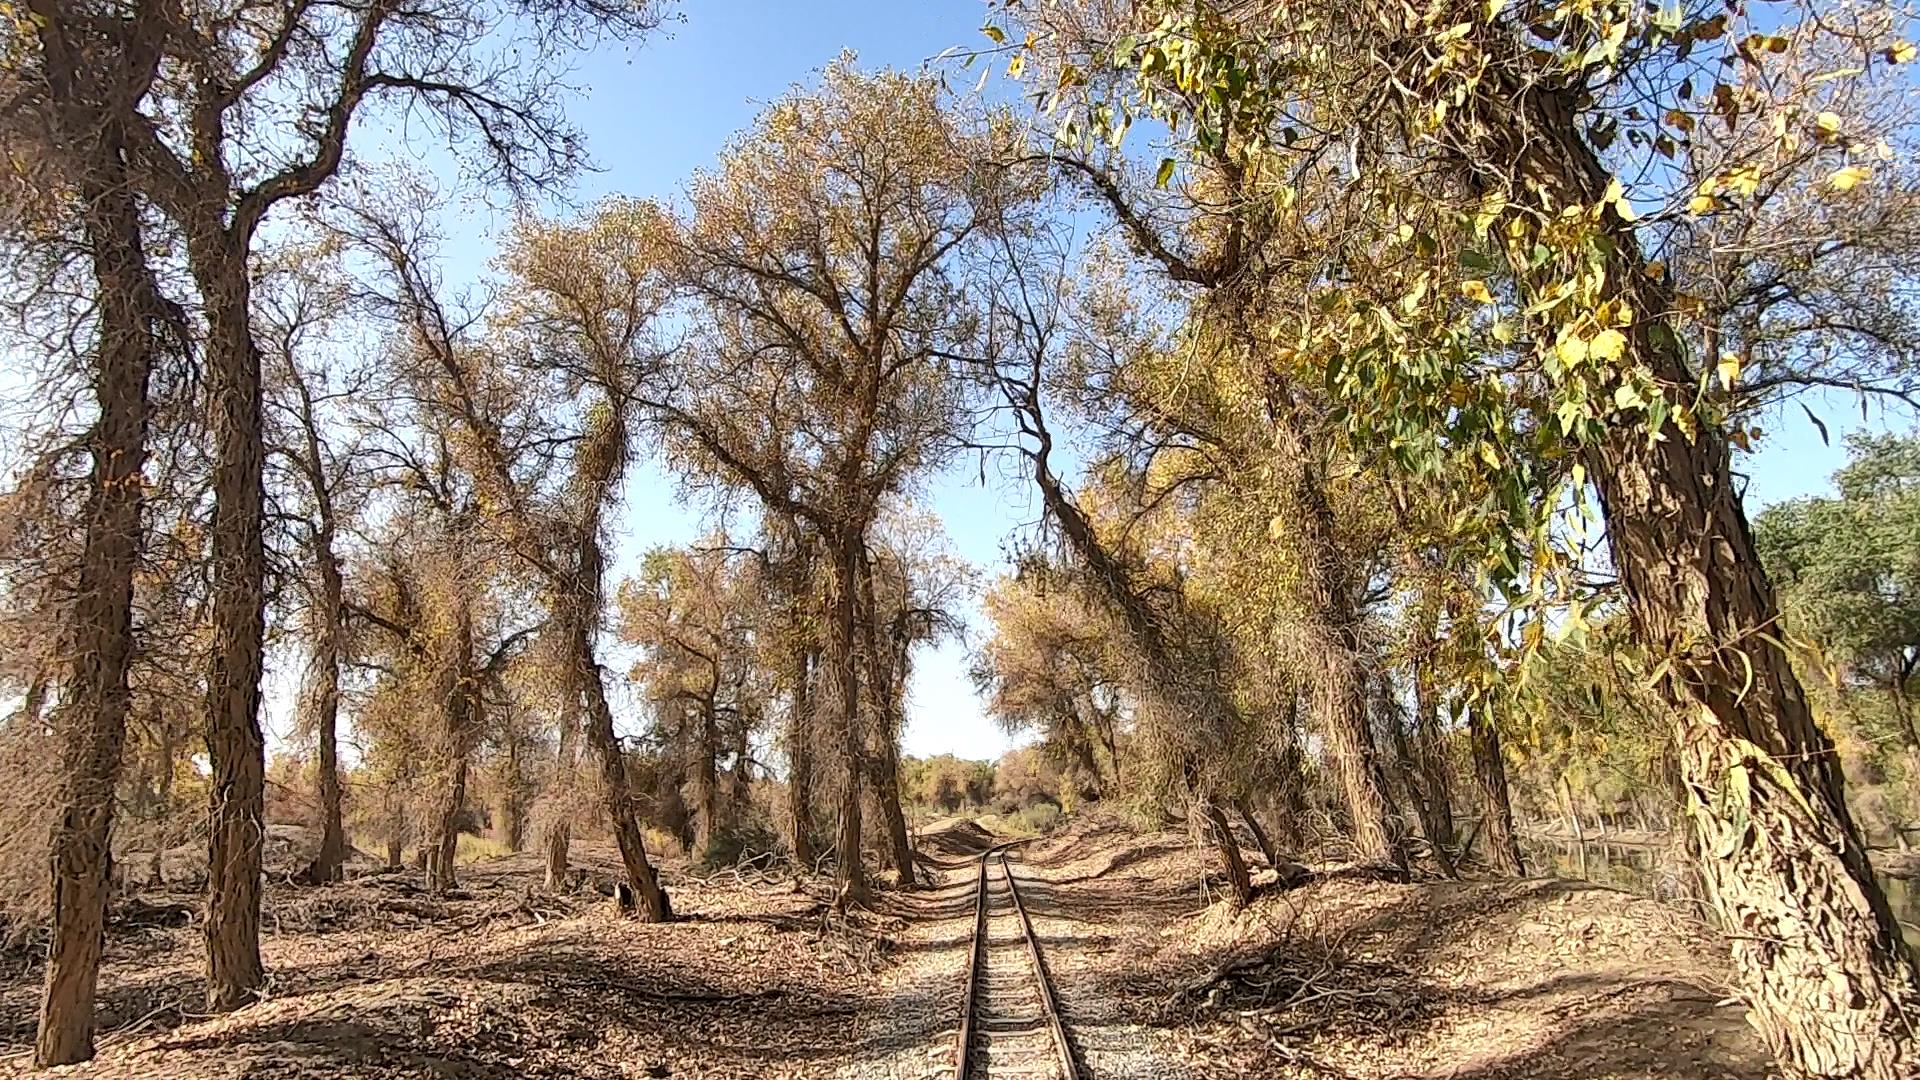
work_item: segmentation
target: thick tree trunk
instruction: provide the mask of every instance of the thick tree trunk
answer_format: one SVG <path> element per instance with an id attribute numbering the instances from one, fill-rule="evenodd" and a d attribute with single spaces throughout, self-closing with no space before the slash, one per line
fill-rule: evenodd
<path id="1" fill-rule="evenodd" d="M 811 646 L 803 646 L 798 651 L 795 679 L 791 694 L 786 740 L 789 770 L 787 800 L 790 839 L 795 862 L 804 870 L 814 870 L 818 862 L 813 833 L 812 807 L 813 791 L 813 702 L 811 687 L 816 656 Z"/>
<path id="2" fill-rule="evenodd" d="M 746 717 L 740 717 L 734 727 L 732 748 L 733 764 L 729 772 L 728 783 L 729 820 L 738 821 L 746 814 L 751 802 L 751 763 L 749 739 L 750 731 L 758 726 L 756 722 Z"/>
<path id="3" fill-rule="evenodd" d="M 207 318 L 206 366 L 213 432 L 213 518 L 211 528 L 211 665 L 208 676 L 206 736 L 210 763 L 208 897 L 203 933 L 207 948 L 207 1007 L 217 1013 L 250 1003 L 266 980 L 258 946 L 264 823 L 264 747 L 258 720 L 263 657 L 265 584 L 262 385 L 260 356 L 251 334 L 247 249 L 221 228 L 205 223 L 189 237 L 189 255 Z"/>
<path id="4" fill-rule="evenodd" d="M 120 773 L 130 696 L 128 673 L 133 651 L 133 580 L 138 555 L 148 412 L 148 385 L 156 348 L 149 321 L 157 316 L 158 293 L 145 260 L 137 206 L 126 187 L 106 181 L 118 171 L 118 125 L 101 135 L 106 176 L 90 172 L 84 188 L 84 227 L 98 287 L 94 385 L 98 411 L 88 442 L 92 460 L 80 564 L 73 597 L 70 663 L 55 725 L 62 738 L 62 789 L 51 840 L 52 927 L 34 1061 L 40 1067 L 78 1063 L 93 1055 L 93 1013 L 110 879 L 110 841 L 115 787 Z"/>
<path id="5" fill-rule="evenodd" d="M 1610 546 L 1639 639 L 1668 669 L 1659 686 L 1673 711 L 1680 769 L 1694 853 L 1711 902 L 1732 936 L 1734 961 L 1756 1025 L 1789 1075 L 1893 1080 L 1920 1072 L 1920 973 L 1868 862 L 1864 837 L 1847 808 L 1839 756 L 1816 723 L 1786 653 L 1776 642 L 1781 613 L 1758 555 L 1731 471 L 1727 440 L 1709 417 L 1691 433 L 1666 420 L 1656 442 L 1636 424 L 1619 425 L 1581 453 L 1600 493 Z M 1528 177 L 1550 206 L 1525 203 L 1510 213 L 1524 224 L 1568 205 L 1598 206 L 1611 176 L 1579 135 L 1568 96 L 1537 88 L 1507 95 L 1491 86 L 1477 95 L 1494 115 L 1480 118 L 1475 157 Z M 1668 393 L 1689 401 L 1701 384 L 1669 329 L 1656 332 L 1657 313 L 1674 310 L 1671 284 L 1648 277 L 1634 226 L 1605 211 L 1609 245 L 1600 300 L 1618 301 L 1636 315 L 1624 361 L 1646 369 Z M 1516 251 L 1514 266 L 1530 296 L 1553 286 Z"/>
<path id="6" fill-rule="evenodd" d="M 900 889 L 911 890 L 917 887 L 914 852 L 899 793 L 897 754 L 893 750 L 890 740 L 882 738 L 876 746 L 871 762 L 873 788 L 887 831 L 890 869 L 895 871 Z"/>
<path id="7" fill-rule="evenodd" d="M 903 891 L 917 888 L 914 853 L 899 793 L 898 740 L 902 724 L 896 705 L 903 663 L 893 643 L 884 639 L 879 626 L 882 616 L 876 601 L 871 561 L 862 555 L 860 569 L 862 631 L 868 664 L 867 695 L 872 704 L 870 765 L 874 792 L 887 832 L 888 863 Z"/>
<path id="8" fill-rule="evenodd" d="M 1519 846 L 1514 823 L 1503 755 L 1496 725 L 1484 708 L 1475 707 L 1469 715 L 1468 726 L 1476 780 L 1480 793 L 1487 850 L 1495 867 L 1509 876 L 1522 876 L 1525 872 L 1525 864 Z"/>
<path id="9" fill-rule="evenodd" d="M 1904 1078 L 1920 1067 L 1920 975 L 1867 858 L 1865 841 L 1847 806 L 1838 754 L 1814 720 L 1785 652 L 1768 639 L 1781 620 L 1730 475 L 1725 445 L 1711 429 L 1690 443 L 1676 431 L 1651 448 L 1639 436 L 1620 438 L 1588 455 L 1602 493 L 1611 544 L 1626 587 L 1634 623 L 1655 654 L 1674 660 L 1661 686 L 1676 714 L 1680 767 L 1694 847 L 1708 894 L 1734 938 L 1733 953 L 1757 1025 L 1786 1068 L 1808 1077 Z"/>
<path id="10" fill-rule="evenodd" d="M 499 839 L 509 851 L 517 853 L 525 848 L 528 816 L 528 781 L 525 770 L 525 743 L 515 717 L 508 715 L 503 720 L 505 754 L 499 772 L 494 828 Z"/>
<path id="11" fill-rule="evenodd" d="M 856 622 L 856 580 L 861 553 L 858 537 L 837 543 L 829 581 L 829 611 L 821 656 L 842 759 L 842 783 L 836 844 L 837 902 L 842 905 L 864 905 L 871 902 L 863 864 L 862 837 L 862 805 L 866 757 L 859 704 L 861 693 L 855 644 Z"/>
<path id="12" fill-rule="evenodd" d="M 1292 523 L 1304 551 L 1304 590 L 1316 631 L 1325 639 L 1321 667 L 1311 680 L 1314 705 L 1350 818 L 1355 854 L 1360 861 L 1396 867 L 1405 864 L 1401 831 L 1388 799 L 1385 775 L 1375 746 L 1367 702 L 1367 680 L 1361 666 L 1364 650 L 1345 558 L 1336 545 L 1334 516 L 1321 479 L 1305 445 L 1294 445 L 1284 452 L 1299 510 Z"/>
<path id="13" fill-rule="evenodd" d="M 453 748 L 453 758 L 447 764 L 447 773 L 442 786 L 441 798 L 436 809 L 430 842 L 423 847 L 426 853 L 426 889 L 431 895 L 445 893 L 457 886 L 456 856 L 460 817 L 465 803 L 470 762 L 463 743 Z"/>
<path id="14" fill-rule="evenodd" d="M 1208 800 L 1203 803 L 1202 812 L 1205 823 L 1225 866 L 1233 902 L 1236 907 L 1244 907 L 1253 900 L 1253 890 L 1250 874 L 1231 826 L 1224 814 L 1214 802 Z"/>
<path id="15" fill-rule="evenodd" d="M 638 914 L 644 921 L 658 923 L 673 921 L 673 914 L 668 895 L 660 884 L 645 849 L 643 834 L 635 816 L 625 771 L 625 758 L 613 726 L 612 714 L 598 676 L 596 663 L 590 654 L 580 662 L 593 674 L 587 685 L 587 708 L 585 734 L 599 761 L 602 790 L 629 886 L 639 903 Z"/>

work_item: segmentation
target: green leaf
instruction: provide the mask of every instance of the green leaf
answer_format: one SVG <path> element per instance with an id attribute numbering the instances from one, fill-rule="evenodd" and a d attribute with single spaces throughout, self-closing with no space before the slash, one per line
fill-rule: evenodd
<path id="1" fill-rule="evenodd" d="M 1176 167 L 1176 162 L 1172 157 L 1162 158 L 1156 173 L 1155 180 L 1156 187 L 1165 188 L 1173 177 Z"/>
<path id="2" fill-rule="evenodd" d="M 1003 30 L 992 24 L 985 24 L 982 29 L 983 34 L 997 44 L 1004 44 L 1006 40 L 1006 36 Z"/>

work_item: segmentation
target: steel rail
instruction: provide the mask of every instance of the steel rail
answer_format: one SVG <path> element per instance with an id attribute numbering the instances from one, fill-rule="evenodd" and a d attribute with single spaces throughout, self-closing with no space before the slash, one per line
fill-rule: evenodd
<path id="1" fill-rule="evenodd" d="M 989 865 L 997 857 L 1019 925 L 1033 973 L 1044 1022 L 1054 1047 L 1054 1061 L 1063 1080 L 1078 1080 L 1078 1070 L 1059 1013 L 1057 1001 L 1032 924 L 1006 855 L 1007 849 L 1030 841 L 1022 840 L 996 845 L 981 853 L 975 895 L 974 924 L 966 967 L 963 1013 L 957 1041 L 955 1080 L 969 1080 L 973 1064 L 973 1051 L 983 954 L 987 944 Z"/>

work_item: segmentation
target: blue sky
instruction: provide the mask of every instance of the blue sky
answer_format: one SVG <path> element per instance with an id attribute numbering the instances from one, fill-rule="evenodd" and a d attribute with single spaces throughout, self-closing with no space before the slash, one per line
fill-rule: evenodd
<path id="1" fill-rule="evenodd" d="M 813 76 L 844 49 L 852 49 L 866 66 L 915 67 L 952 45 L 977 46 L 986 6 L 978 0 L 848 0 L 800 3 L 701 0 L 685 6 L 686 19 L 638 47 L 605 47 L 584 59 L 571 81 L 583 90 L 569 114 L 585 133 L 598 170 L 579 178 L 570 199 L 581 206 L 605 195 L 672 196 L 695 169 L 712 163 L 728 137 L 748 126 L 764 104 Z M 965 672 L 970 644 L 948 644 L 919 658 L 910 694 L 906 752 L 993 757 L 1011 744 L 984 715 Z M 983 581 L 997 571 L 1008 535 L 1037 521 L 1041 511 L 1025 485 L 1003 478 L 1008 467 L 989 462 L 983 485 L 979 460 L 970 459 L 932 483 L 925 502 L 945 523 L 957 552 L 984 567 Z M 1826 446 L 1796 405 L 1767 424 L 1771 430 L 1760 451 L 1736 464 L 1749 479 L 1749 508 L 1827 488 L 1827 476 L 1844 461 L 1842 435 L 1863 425 L 1857 402 L 1842 395 L 1808 402 L 1832 430 L 1833 446 Z M 644 461 L 631 476 L 618 533 L 617 573 L 631 572 L 647 546 L 689 541 L 714 523 L 676 500 L 673 480 Z M 465 206 L 445 249 L 452 281 L 481 277 L 507 216 Z M 956 89 L 972 85 L 973 73 L 955 73 Z M 975 619 L 974 642 L 987 629 Z M 1877 415 L 1866 426 L 1887 426 Z"/>

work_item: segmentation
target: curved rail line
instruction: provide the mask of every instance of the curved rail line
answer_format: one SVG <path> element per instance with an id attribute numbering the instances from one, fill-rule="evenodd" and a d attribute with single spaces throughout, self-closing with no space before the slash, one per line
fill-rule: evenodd
<path id="1" fill-rule="evenodd" d="M 1005 1076 L 1037 1077 L 1050 1075 L 1062 1080 L 1078 1080 L 1078 1073 L 1032 924 L 1006 857 L 1006 850 L 1026 840 L 991 847 L 981 854 L 975 906 L 975 922 L 967 965 L 963 1015 L 957 1043 L 956 1080 L 982 1080 Z M 1005 888 L 1002 894 L 990 887 L 990 865 L 997 861 Z"/>

